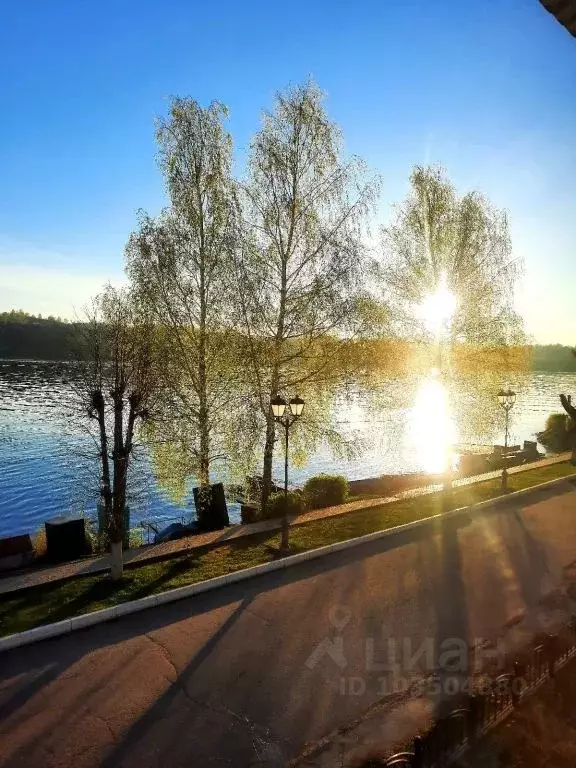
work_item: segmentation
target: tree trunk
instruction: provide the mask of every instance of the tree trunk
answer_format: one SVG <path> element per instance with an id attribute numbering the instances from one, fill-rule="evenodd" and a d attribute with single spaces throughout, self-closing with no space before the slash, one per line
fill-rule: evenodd
<path id="1" fill-rule="evenodd" d="M 206 248 L 204 228 L 204 211 L 201 192 L 198 178 L 197 180 L 197 189 L 200 217 L 199 282 L 199 299 L 200 307 L 198 333 L 198 387 L 199 407 L 198 411 L 199 419 L 199 480 L 201 488 L 207 488 L 210 484 L 209 468 L 210 442 L 208 394 L 207 355 L 207 320 L 208 298 L 208 286 L 206 278 Z"/>
<path id="2" fill-rule="evenodd" d="M 199 481 L 200 487 L 207 488 L 210 484 L 210 436 L 208 423 L 209 419 L 207 403 L 206 371 L 204 362 L 201 359 L 199 363 L 199 383 L 200 387 L 199 396 L 198 422 L 199 432 Z"/>
<path id="3" fill-rule="evenodd" d="M 567 395 L 561 394 L 560 397 L 561 402 L 564 409 L 573 422 L 572 433 L 572 450 L 571 463 L 576 467 L 576 407 L 572 405 L 571 395 Z"/>
<path id="4" fill-rule="evenodd" d="M 118 386 L 112 393 L 114 408 L 114 439 L 113 462 L 113 484 L 112 517 L 110 531 L 111 558 L 112 564 L 111 571 L 112 579 L 116 580 L 122 577 L 122 551 L 124 536 L 124 510 L 126 498 L 126 479 L 128 462 L 125 452 L 123 424 L 124 408 L 124 387 Z"/>
<path id="5" fill-rule="evenodd" d="M 123 575 L 123 560 L 122 541 L 112 541 L 110 547 L 111 571 L 111 577 L 114 582 L 121 579 Z"/>
<path id="6" fill-rule="evenodd" d="M 282 347 L 284 342 L 287 284 L 287 259 L 284 255 L 282 265 L 280 301 L 274 349 L 274 357 L 271 381 L 270 395 L 266 404 L 265 402 L 266 432 L 263 461 L 263 477 L 261 495 L 261 510 L 263 514 L 270 495 L 272 480 L 272 467 L 275 438 L 275 423 L 270 403 L 273 397 L 279 394 L 280 380 L 280 360 Z"/>
<path id="7" fill-rule="evenodd" d="M 199 466 L 199 481 L 200 487 L 205 488 L 209 487 L 210 483 L 209 460 L 207 454 L 202 452 L 202 445 L 203 441 L 201 436 L 200 444 L 201 446 L 201 452 Z"/>

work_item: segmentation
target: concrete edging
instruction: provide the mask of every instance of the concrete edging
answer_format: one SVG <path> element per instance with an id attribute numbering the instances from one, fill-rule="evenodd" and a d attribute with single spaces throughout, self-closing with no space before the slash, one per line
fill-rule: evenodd
<path id="1" fill-rule="evenodd" d="M 468 513 L 524 495 L 546 487 L 553 487 L 576 477 L 576 473 L 560 477 L 533 486 L 479 502 L 473 505 L 454 509 L 397 526 L 321 547 L 203 581 L 139 599 L 122 603 L 112 607 L 85 614 L 55 623 L 44 625 L 0 638 L 0 653 L 15 648 L 62 635 L 112 620 L 127 615 L 172 602 L 271 572 L 287 568 L 305 561 L 319 558 L 329 554 L 358 546 L 380 539 L 400 534 L 419 526 L 426 525 L 441 519 Z"/>

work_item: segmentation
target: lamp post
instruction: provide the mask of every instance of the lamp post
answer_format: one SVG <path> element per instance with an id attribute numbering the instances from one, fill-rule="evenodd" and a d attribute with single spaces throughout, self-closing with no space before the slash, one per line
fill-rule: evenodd
<path id="1" fill-rule="evenodd" d="M 288 490 L 288 473 L 289 429 L 302 414 L 305 403 L 298 395 L 287 403 L 281 396 L 278 395 L 271 400 L 271 407 L 275 421 L 284 427 L 285 435 L 285 461 L 284 484 L 284 508 L 282 520 L 282 527 L 280 553 L 283 555 L 289 554 L 289 526 L 287 496 Z"/>
<path id="2" fill-rule="evenodd" d="M 507 452 L 508 448 L 509 426 L 509 414 L 516 401 L 516 393 L 508 386 L 507 390 L 501 389 L 498 393 L 498 399 L 500 406 L 505 410 L 505 433 L 504 456 L 504 464 L 502 473 L 501 490 L 505 493 L 508 489 L 508 471 L 507 467 L 508 461 L 508 457 Z"/>

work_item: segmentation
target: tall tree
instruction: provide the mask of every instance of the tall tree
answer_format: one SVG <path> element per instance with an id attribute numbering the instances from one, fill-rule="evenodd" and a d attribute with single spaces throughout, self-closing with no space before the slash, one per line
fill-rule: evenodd
<path id="1" fill-rule="evenodd" d="M 327 117 L 323 103 L 323 95 L 314 84 L 308 83 L 277 95 L 273 111 L 264 114 L 263 125 L 251 144 L 248 179 L 243 188 L 244 239 L 237 258 L 237 282 L 242 309 L 247 346 L 246 350 L 265 433 L 263 459 L 262 507 L 266 505 L 271 485 L 275 426 L 269 400 L 278 393 L 301 394 L 334 376 L 334 340 L 352 336 L 356 316 L 357 296 L 364 268 L 364 251 L 361 240 L 362 225 L 378 189 L 378 180 L 366 181 L 364 165 L 357 158 L 343 159 L 340 131 Z"/>
<path id="2" fill-rule="evenodd" d="M 474 191 L 460 196 L 441 168 L 436 166 L 415 166 L 411 176 L 411 189 L 406 199 L 397 207 L 394 221 L 383 229 L 381 264 L 379 268 L 383 289 L 394 316 L 399 335 L 422 339 L 428 336 L 425 319 L 419 310 L 430 294 L 440 286 L 453 293 L 456 301 L 449 329 L 450 340 L 483 346 L 493 346 L 523 343 L 522 321 L 514 309 L 514 294 L 522 266 L 520 260 L 513 255 L 506 212 L 494 208 L 484 196 Z"/>
<path id="3" fill-rule="evenodd" d="M 134 442 L 140 422 L 148 419 L 154 407 L 158 384 L 157 373 L 158 369 L 153 328 L 138 309 L 132 296 L 125 290 L 117 290 L 109 286 L 96 298 L 88 321 L 83 327 L 83 339 L 81 345 L 84 356 L 82 373 L 76 386 L 82 411 L 94 427 L 92 432 L 98 451 L 100 474 L 101 502 L 104 507 L 104 518 L 111 551 L 111 571 L 113 580 L 121 578 L 123 570 L 122 546 L 125 533 L 125 515 L 128 475 Z"/>
<path id="4" fill-rule="evenodd" d="M 189 461 L 179 463 L 204 486 L 209 485 L 211 463 L 223 455 L 224 433 L 229 425 L 231 402 L 235 394 L 232 389 L 235 323 L 233 294 L 231 288 L 231 262 L 236 233 L 235 197 L 231 177 L 232 141 L 224 126 L 227 109 L 216 101 L 206 108 L 189 98 L 177 98 L 172 101 L 168 118 L 160 122 L 157 133 L 160 165 L 165 178 L 170 205 L 157 220 L 142 215 L 139 230 L 131 236 L 127 249 L 128 272 L 139 294 L 143 297 L 161 328 L 169 352 L 165 366 L 163 416 L 156 424 L 160 439 L 175 446 Z"/>

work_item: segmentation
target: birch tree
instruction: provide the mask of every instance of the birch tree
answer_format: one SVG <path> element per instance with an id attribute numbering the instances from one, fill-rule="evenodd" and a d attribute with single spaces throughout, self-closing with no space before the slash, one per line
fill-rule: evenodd
<path id="1" fill-rule="evenodd" d="M 428 295 L 442 284 L 455 295 L 456 303 L 448 331 L 451 339 L 477 346 L 496 347 L 500 345 L 524 343 L 521 319 L 514 309 L 514 294 L 522 268 L 521 261 L 513 254 L 506 212 L 493 207 L 483 195 L 475 191 L 460 196 L 441 167 L 434 166 L 415 166 L 410 179 L 411 187 L 407 198 L 397 207 L 393 222 L 383 229 L 379 272 L 383 292 L 393 313 L 397 334 L 410 338 L 425 339 L 427 335 L 425 324 L 419 310 Z"/>
<path id="2" fill-rule="evenodd" d="M 236 231 L 235 200 L 231 177 L 232 141 L 223 124 L 228 112 L 218 101 L 204 108 L 191 98 L 176 98 L 172 102 L 168 118 L 160 122 L 157 133 L 160 165 L 171 205 L 156 220 L 142 215 L 139 228 L 131 237 L 127 249 L 128 272 L 137 290 L 146 302 L 162 331 L 168 352 L 164 374 L 163 417 L 156 422 L 157 437 L 175 448 L 180 453 L 180 463 L 206 487 L 209 483 L 212 463 L 225 455 L 225 433 L 228 428 L 233 398 L 239 395 L 232 388 L 236 336 L 233 294 L 231 290 L 231 263 Z"/>
<path id="3" fill-rule="evenodd" d="M 515 293 L 522 271 L 522 262 L 513 252 L 507 212 L 495 208 L 485 196 L 476 191 L 460 194 L 440 166 L 416 166 L 411 174 L 409 194 L 396 208 L 391 223 L 382 230 L 381 257 L 376 271 L 385 301 L 390 310 L 391 326 L 398 337 L 425 343 L 430 365 L 440 370 L 446 386 L 454 376 L 458 378 L 458 391 L 467 393 L 456 405 L 456 417 L 461 431 L 471 435 L 499 432 L 501 412 L 496 405 L 496 393 L 508 379 L 511 370 L 513 374 L 524 370 L 527 357 L 518 354 L 525 341 L 522 319 L 514 308 Z"/>
<path id="4" fill-rule="evenodd" d="M 341 132 L 329 119 L 324 109 L 323 95 L 314 84 L 307 83 L 277 95 L 273 111 L 264 114 L 263 125 L 251 144 L 248 177 L 242 189 L 244 237 L 237 259 L 237 283 L 242 310 L 247 356 L 264 430 L 261 506 L 266 506 L 271 484 L 275 426 L 270 406 L 271 398 L 280 393 L 306 395 L 306 390 L 339 375 L 334 369 L 334 339 L 344 341 L 354 334 L 357 300 L 364 269 L 364 248 L 362 244 L 362 229 L 378 188 L 378 179 L 368 180 L 363 163 L 357 158 L 343 159 Z"/>
<path id="5" fill-rule="evenodd" d="M 83 348 L 85 358 L 82 368 L 83 373 L 76 386 L 82 411 L 94 428 L 92 432 L 97 448 L 100 472 L 100 500 L 104 507 L 104 519 L 111 552 L 111 575 L 114 580 L 121 579 L 123 571 L 122 547 L 125 531 L 125 514 L 128 476 L 134 444 L 141 422 L 148 420 L 153 410 L 158 389 L 157 364 L 153 329 L 138 310 L 133 299 L 126 290 L 117 290 L 109 286 L 94 302 L 94 306 L 84 330 Z"/>

